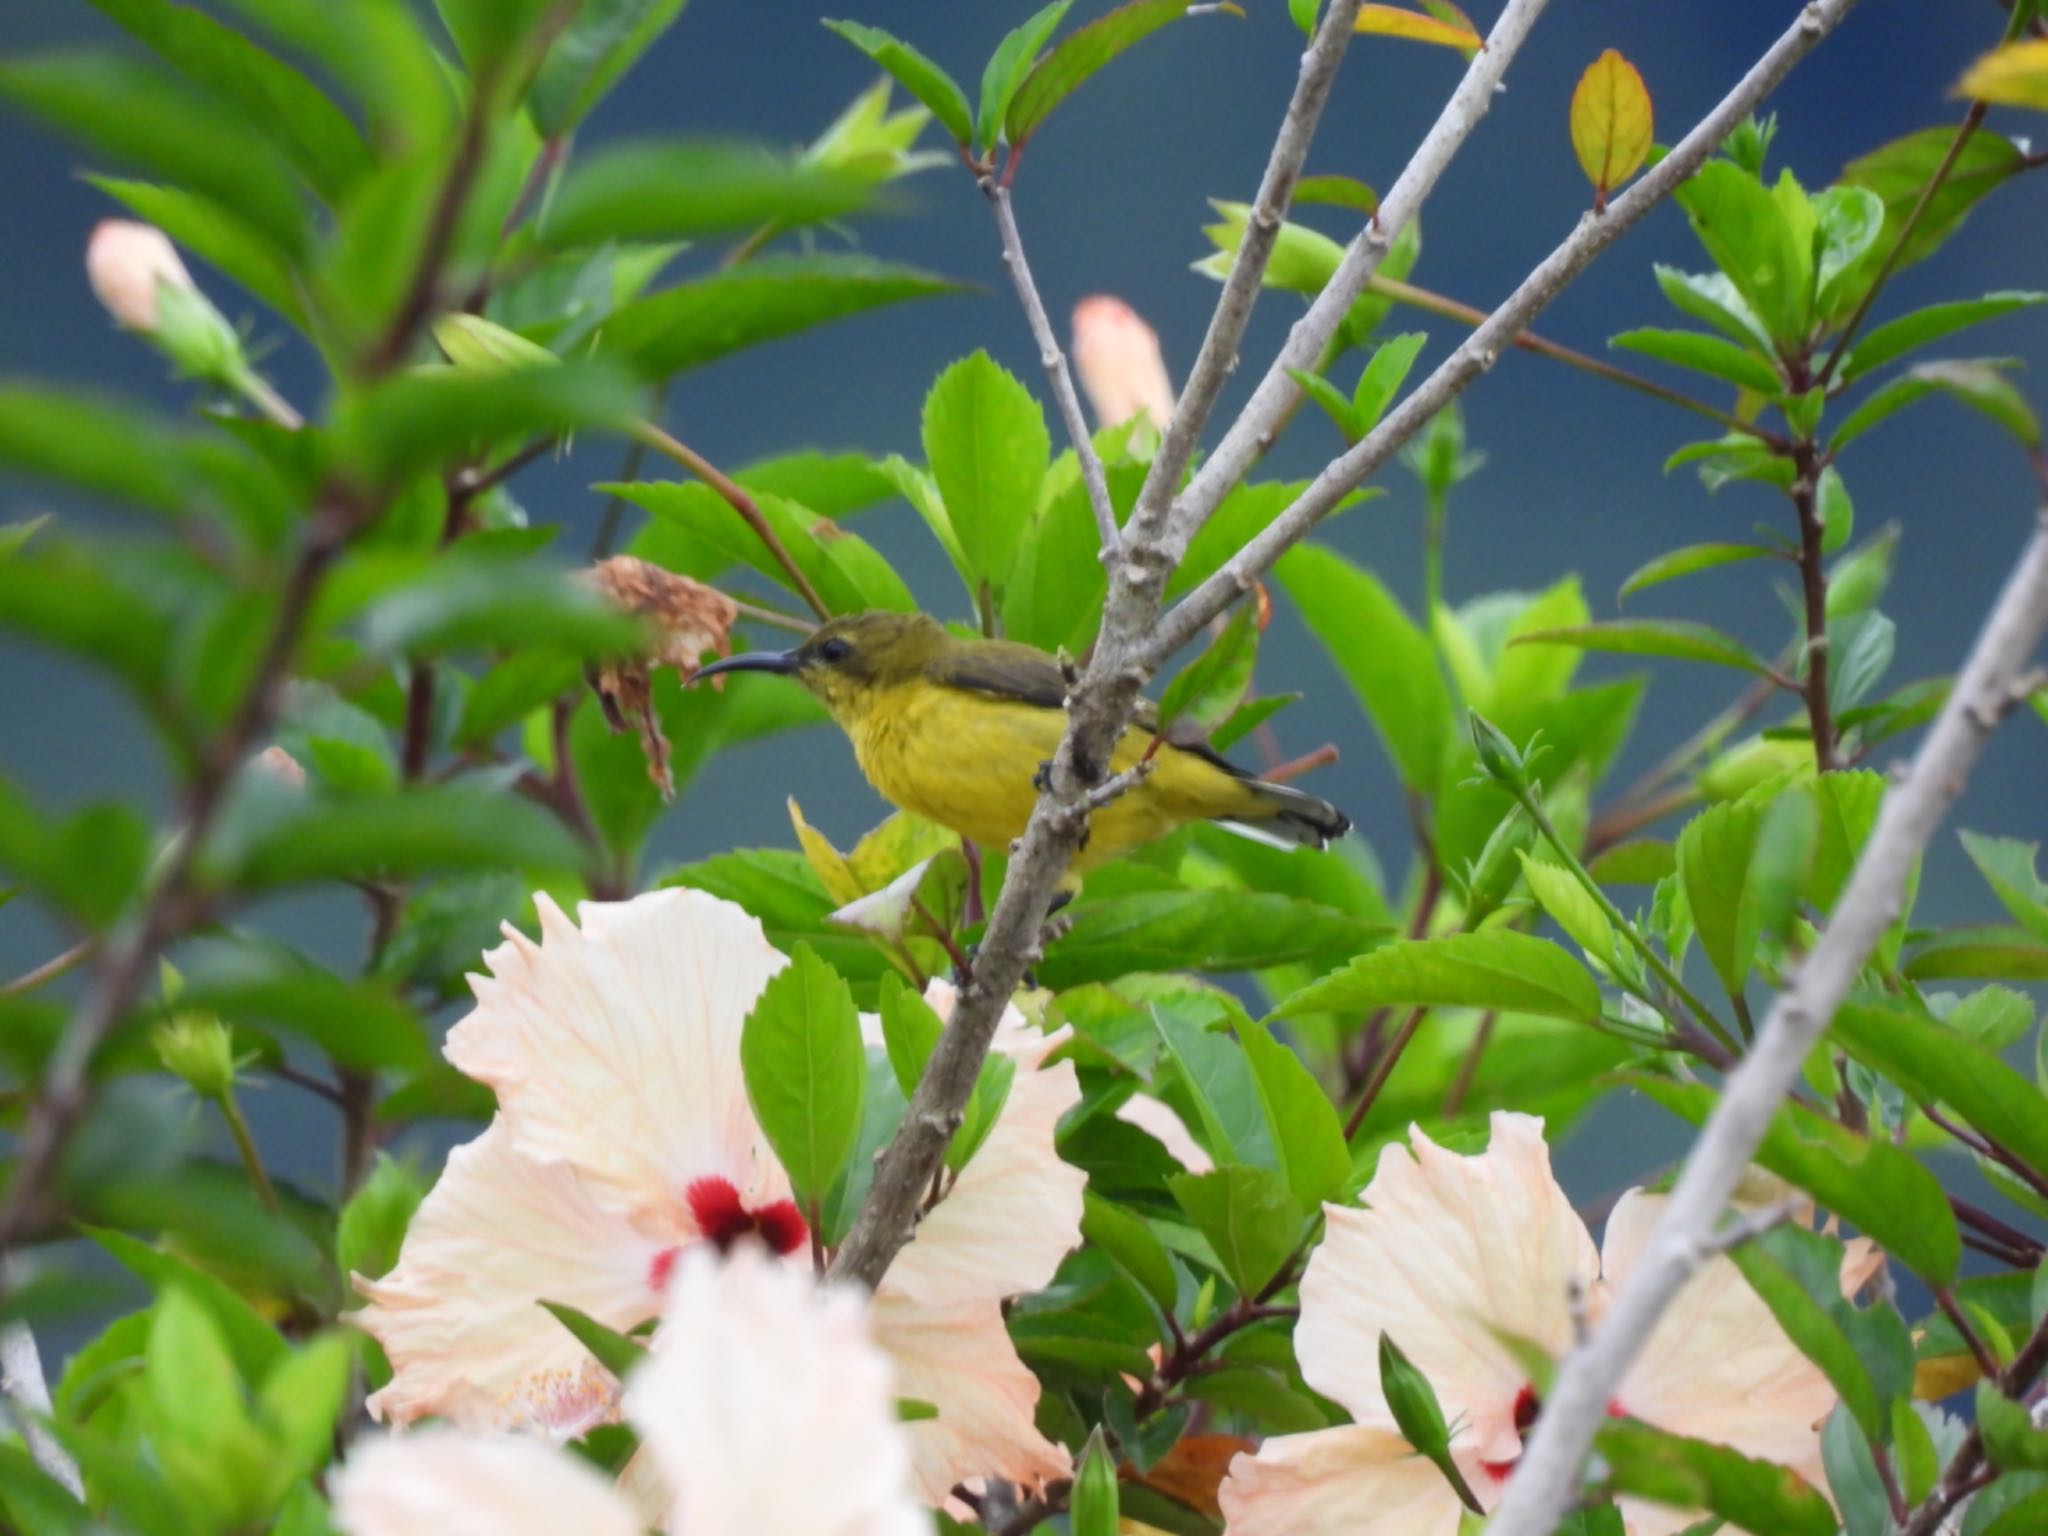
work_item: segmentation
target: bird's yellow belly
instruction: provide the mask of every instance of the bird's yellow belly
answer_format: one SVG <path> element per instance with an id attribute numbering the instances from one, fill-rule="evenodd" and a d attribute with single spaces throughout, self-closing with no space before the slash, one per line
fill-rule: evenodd
<path id="1" fill-rule="evenodd" d="M 1041 764 L 1053 757 L 1066 723 L 1062 712 L 942 689 L 914 689 L 872 706 L 849 730 L 864 775 L 885 798 L 902 809 L 945 826 L 986 847 L 1002 850 L 1022 834 L 1039 794 L 1032 780 Z M 1074 870 L 1083 871 L 1190 821 L 1243 813 L 1250 798 L 1241 782 L 1199 758 L 1168 748 L 1157 755 L 1153 775 L 1093 815 L 1087 844 L 1074 859 Z M 1119 771 L 1137 762 L 1151 743 L 1150 733 L 1132 728 L 1119 744 L 1112 766 Z"/>

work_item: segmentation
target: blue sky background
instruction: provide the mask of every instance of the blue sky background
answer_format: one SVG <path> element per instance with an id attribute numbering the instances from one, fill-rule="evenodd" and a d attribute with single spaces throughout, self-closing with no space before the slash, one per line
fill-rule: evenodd
<path id="1" fill-rule="evenodd" d="M 1279 0 L 1244 0 L 1249 16 L 1180 23 L 1114 65 L 1056 117 L 1026 159 L 1016 201 L 1035 269 L 1056 317 L 1089 292 L 1120 294 L 1155 322 L 1177 378 L 1193 359 L 1216 289 L 1191 271 L 1209 196 L 1249 196 L 1292 84 L 1301 42 Z M 1701 435 L 1694 419 L 1537 358 L 1512 354 L 1466 398 L 1471 440 L 1490 460 L 1454 503 L 1446 577 L 1455 599 L 1581 574 L 1597 616 L 1615 616 L 1614 589 L 1643 560 L 1674 545 L 1790 526 L 1783 499 L 1751 486 L 1709 495 L 1688 475 L 1659 472 L 1672 449 Z M 666 418 L 691 443 L 726 465 L 801 445 L 915 453 L 923 391 L 946 362 L 982 346 L 1038 387 L 1034 349 L 1003 276 L 988 210 L 964 173 L 949 167 L 910 182 L 904 212 L 860 226 L 863 248 L 969 280 L 980 290 L 866 318 L 682 376 Z M 1555 0 L 1508 76 L 1508 88 L 1427 206 L 1418 282 L 1489 308 L 1569 229 L 1588 199 L 1566 137 L 1566 102 L 1579 70 L 1610 45 L 1637 63 L 1655 96 L 1659 140 L 1674 141 L 1796 13 L 1791 0 Z M 1950 669 L 1965 649 L 2033 514 L 2032 476 L 1995 428 L 1943 402 L 1896 419 L 1860 443 L 1844 465 L 1862 533 L 1900 523 L 1897 681 Z M 874 77 L 872 67 L 793 0 L 699 0 L 585 129 L 584 143 L 653 132 L 743 134 L 786 145 L 808 140 Z M 110 207 L 75 175 L 84 159 L 22 117 L 0 116 L 8 208 L 0 218 L 0 370 L 181 403 L 154 354 L 115 331 L 88 294 L 80 260 L 89 229 Z M 1995 41 L 2001 17 L 1991 0 L 1867 0 L 1773 100 L 1782 124 L 1772 162 L 1822 185 L 1850 158 L 1904 132 L 1958 119 L 1948 90 L 1969 60 Z M 0 771 L 57 809 L 116 792 L 162 798 L 159 760 L 112 692 L 81 671 L 0 638 Z M 656 864 L 746 842 L 787 843 L 786 794 L 843 843 L 882 812 L 835 735 L 723 754 L 656 834 Z M 1260 665 L 1263 687 L 1310 694 L 1282 723 L 1290 751 L 1334 739 L 1344 758 L 1308 783 L 1345 806 L 1393 872 L 1406 866 L 1405 827 L 1393 776 L 1347 692 L 1283 604 Z M 1452 53 L 1367 38 L 1352 49 L 1308 169 L 1389 184 L 1458 75 Z M 1896 282 L 1878 317 L 1935 299 L 2046 285 L 2048 182 L 2024 178 L 1995 194 L 1945 253 Z M 1650 264 L 1706 265 L 1676 208 L 1661 209 L 1540 320 L 1538 331 L 1597 355 L 1614 331 L 1677 322 L 1656 291 Z M 904 34 L 971 83 L 996 40 L 1031 8 L 1021 0 L 828 0 L 830 11 Z M 2035 838 L 2048 829 L 2048 731 L 2023 717 L 1994 743 L 1958 824 Z M 1704 619 L 1769 650 L 1785 635 L 1773 572 L 1748 564 L 1646 595 L 1628 611 Z M 1412 603 L 1419 588 L 1419 495 L 1404 472 L 1384 476 L 1390 495 L 1330 527 L 1328 542 L 1376 568 Z M 1740 688 L 1734 675 L 1672 662 L 1657 666 L 1626 778 Z M 529 513 L 586 543 L 617 450 L 592 442 L 519 483 Z M 0 50 L 116 39 L 83 0 L 18 0 L 0 9 Z M 959 592 L 908 506 L 865 513 L 860 530 L 892 554 L 934 607 L 957 602 Z M 1998 914 L 1948 832 L 1931 857 L 1922 910 L 1932 918 L 1991 920 Z M 2048 358 L 2048 315 L 2022 315 L 1961 340 L 1962 354 Z M 1256 316 L 1230 406 L 1250 389 L 1300 305 L 1269 294 Z M 1277 476 L 1309 474 L 1340 445 L 1324 421 L 1308 412 L 1268 462 Z M 17 906 L 0 915 L 0 975 L 46 954 L 51 937 Z M 351 954 L 357 914 L 314 904 L 285 917 Z M 271 361 L 285 392 L 311 406 L 319 390 L 305 357 L 286 344 Z M 65 506 L 40 489 L 0 481 L 0 520 Z M 1614 1181 L 1596 1138 L 1574 1149 L 1575 1182 L 1588 1193 Z M 1405 325 L 1433 332 L 1423 368 L 1455 344 L 1457 328 L 1415 317 Z M 256 1114 L 276 1126 L 296 1108 L 271 1093 Z M 231 316 L 254 307 L 201 272 Z M 1080 0 L 1074 23 L 1107 9 L 1106 0 Z M 1341 238 L 1350 231 L 1321 209 L 1312 219 Z M 1627 670 L 1594 657 L 1589 676 Z M 1639 1142 L 1621 1173 L 1641 1173 Z M 1471 7 L 1484 28 L 1498 4 Z"/>

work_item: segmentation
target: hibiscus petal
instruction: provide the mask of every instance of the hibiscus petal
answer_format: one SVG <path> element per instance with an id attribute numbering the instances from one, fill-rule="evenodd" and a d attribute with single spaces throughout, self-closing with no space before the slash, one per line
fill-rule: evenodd
<path id="1" fill-rule="evenodd" d="M 907 1429 L 897 1422 L 895 1372 L 868 1332 L 865 1304 L 855 1291 L 821 1289 L 805 1271 L 774 1262 L 754 1243 L 742 1243 L 727 1260 L 701 1245 L 683 1256 L 653 1356 L 633 1374 L 626 1409 L 676 1495 L 668 1526 L 683 1533 L 774 1532 L 798 1536 L 928 1536 L 931 1521 L 913 1498 Z"/>
<path id="2" fill-rule="evenodd" d="M 1326 1236 L 1303 1276 L 1296 1348 L 1306 1381 L 1366 1424 L 1393 1427 L 1378 1376 L 1378 1340 L 1388 1333 L 1430 1381 L 1449 1420 L 1458 1427 L 1453 1443 L 1487 1461 L 1511 1461 L 1521 1450 L 1513 1409 L 1527 1376 L 1491 1330 L 1502 1330 L 1560 1354 L 1572 1341 L 1571 1291 L 1593 1284 L 1597 1261 L 1590 1237 L 1552 1175 L 1539 1118 L 1496 1111 L 1489 1148 L 1477 1156 L 1454 1155 L 1414 1129 L 1411 1148 L 1396 1143 L 1383 1149 L 1375 1176 L 1362 1195 L 1367 1209 L 1326 1206 Z"/>
<path id="3" fill-rule="evenodd" d="M 641 1528 L 632 1510 L 591 1466 L 543 1442 L 512 1435 L 474 1436 L 438 1426 L 402 1436 L 379 1436 L 359 1441 L 333 1479 L 333 1515 L 344 1536 L 555 1536 L 564 1531 L 582 1536 L 637 1536 Z"/>
<path id="4" fill-rule="evenodd" d="M 501 1119 L 475 1141 L 456 1149 L 411 1224 L 396 1268 L 380 1280 L 355 1279 L 368 1304 L 349 1319 L 381 1342 L 394 1369 L 394 1379 L 368 1401 L 372 1415 L 402 1424 L 431 1413 L 470 1427 L 539 1427 L 566 1439 L 609 1410 L 616 1386 L 568 1331 L 537 1304 L 541 1298 L 567 1303 L 616 1328 L 632 1327 L 657 1311 L 660 1299 L 649 1278 L 660 1248 L 590 1199 L 572 1171 L 535 1164 L 518 1153 Z"/>
<path id="5" fill-rule="evenodd" d="M 1456 1536 L 1464 1507 L 1440 1471 L 1390 1431 L 1358 1426 L 1269 1438 L 1256 1454 L 1236 1456 L 1220 1492 L 1226 1536 Z"/>
<path id="6" fill-rule="evenodd" d="M 1046 1286 L 1065 1254 L 1079 1243 L 1086 1173 L 1060 1160 L 1053 1144 L 1058 1121 L 1081 1097 L 1074 1065 L 1065 1062 L 1036 1071 L 1020 1066 L 997 1122 L 943 1200 L 921 1221 L 912 1240 L 891 1264 L 881 1289 L 920 1305 L 943 1308 L 978 1301 L 996 1301 Z"/>
<path id="7" fill-rule="evenodd" d="M 1117 1109 L 1115 1117 L 1149 1134 L 1160 1143 L 1171 1157 L 1190 1173 L 1204 1173 L 1214 1169 L 1213 1159 L 1197 1142 L 1177 1113 L 1161 1100 L 1142 1093 L 1133 1096 Z"/>
<path id="8" fill-rule="evenodd" d="M 874 1299 L 872 1322 L 875 1338 L 896 1364 L 899 1393 L 937 1408 L 937 1417 L 908 1423 L 916 1481 L 925 1500 L 942 1506 L 955 1485 L 974 1478 L 1001 1478 L 1034 1490 L 1050 1479 L 1072 1476 L 1070 1453 L 1040 1435 L 1034 1420 L 1041 1385 L 1017 1356 L 996 1301 L 978 1302 L 942 1310 L 916 1305 L 885 1287 Z"/>
<path id="9" fill-rule="evenodd" d="M 1716 1256 L 1679 1291 L 1623 1380 L 1617 1399 L 1624 1410 L 1664 1430 L 1733 1447 L 1747 1455 L 1791 1466 L 1816 1485 L 1824 1486 L 1818 1429 L 1837 1399 L 1822 1373 L 1798 1351 L 1730 1259 Z M 1634 1189 L 1623 1196 L 1609 1218 L 1601 1250 L 1608 1288 L 1619 1291 L 1639 1262 L 1666 1197 Z"/>
<path id="10" fill-rule="evenodd" d="M 536 1161 L 574 1166 L 598 1199 L 636 1216 L 649 1231 L 679 1219 L 681 1192 L 698 1177 L 717 1176 L 733 1182 L 749 1209 L 788 1197 L 789 1184 L 762 1140 L 745 1093 L 738 1046 L 745 1018 L 766 983 L 787 961 L 767 941 L 758 921 L 733 904 L 693 890 L 654 891 L 622 903 L 584 903 L 579 928 L 545 894 L 537 897 L 543 939 L 537 944 L 508 928 L 508 942 L 484 956 L 492 976 L 472 979 L 479 1006 L 450 1030 L 445 1054 L 460 1070 L 493 1088 L 523 1152 Z"/>

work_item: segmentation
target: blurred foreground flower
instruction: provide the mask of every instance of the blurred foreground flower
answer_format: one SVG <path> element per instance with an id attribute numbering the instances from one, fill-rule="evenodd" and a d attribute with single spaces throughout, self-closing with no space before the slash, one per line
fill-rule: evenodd
<path id="1" fill-rule="evenodd" d="M 749 1241 L 722 1257 L 707 1244 L 692 1249 L 677 1265 L 657 1346 L 627 1384 L 623 1409 L 674 1493 L 657 1516 L 664 1529 L 688 1536 L 735 1536 L 760 1531 L 786 1536 L 923 1536 L 932 1524 L 912 1495 L 907 1431 L 898 1421 L 891 1363 L 868 1336 L 863 1301 L 853 1291 L 821 1289 L 804 1272 L 776 1263 L 760 1243 Z M 643 1528 L 643 1514 L 586 1462 L 533 1437 L 432 1428 L 361 1443 L 336 1479 L 334 1509 L 345 1536 L 632 1536 Z"/>
<path id="2" fill-rule="evenodd" d="M 1080 300 L 1073 312 L 1073 357 L 1080 381 L 1101 426 L 1115 427 L 1142 415 L 1161 433 L 1173 414 L 1175 397 L 1155 331 L 1128 304 L 1111 296 L 1097 295 Z"/>
<path id="3" fill-rule="evenodd" d="M 743 1023 L 765 985 L 787 962 L 741 908 L 699 892 L 670 888 L 617 904 L 585 903 L 580 927 L 542 895 L 540 944 L 517 933 L 485 957 L 492 976 L 473 980 L 479 1006 L 452 1029 L 445 1049 L 457 1067 L 495 1090 L 501 1113 L 479 1139 L 457 1149 L 411 1226 L 397 1267 L 382 1280 L 355 1282 L 370 1304 L 353 1319 L 383 1344 L 396 1374 L 369 1402 L 373 1414 L 402 1424 L 431 1413 L 467 1428 L 524 1428 L 568 1440 L 619 1414 L 618 1385 L 536 1301 L 562 1301 L 621 1331 L 659 1315 L 681 1258 L 755 1238 L 801 1270 L 811 1267 L 807 1223 L 747 1101 L 739 1052 Z M 1070 1473 L 1069 1455 L 1034 1426 L 1039 1383 L 1018 1357 L 1003 1324 L 1003 1300 L 1044 1286 L 1079 1235 L 1083 1173 L 1059 1161 L 1052 1142 L 1059 1117 L 1080 1098 L 1073 1065 L 1042 1063 L 1064 1036 L 1039 1036 L 1016 1020 L 997 1041 L 1016 1063 L 1016 1078 L 993 1129 L 892 1266 L 873 1300 L 873 1336 L 894 1361 L 901 1395 L 934 1405 L 938 1416 L 907 1425 L 919 1488 L 936 1505 L 966 1478 L 998 1477 L 1030 1487 Z M 678 1324 L 672 1307 L 657 1343 Z"/>
<path id="4" fill-rule="evenodd" d="M 1358 1208 L 1326 1205 L 1327 1235 L 1304 1274 L 1296 1349 L 1306 1382 L 1353 1413 L 1355 1425 L 1269 1439 L 1257 1454 L 1236 1459 L 1220 1498 L 1232 1536 L 1455 1536 L 1463 1510 L 1447 1479 L 1400 1438 L 1379 1375 L 1379 1337 L 1390 1336 L 1433 1387 L 1451 1429 L 1451 1457 L 1483 1506 L 1496 1504 L 1542 1406 L 1525 1368 L 1501 1338 L 1520 1339 L 1556 1358 L 1573 1344 L 1575 1295 L 1594 1320 L 1637 1262 L 1664 1197 L 1633 1189 L 1616 1205 L 1600 1253 L 1551 1173 L 1540 1119 L 1496 1112 L 1488 1150 L 1468 1158 L 1442 1149 L 1416 1128 L 1410 1146 L 1388 1145 Z M 1788 1466 L 1822 1487 L 1819 1427 L 1836 1400 L 1824 1377 L 1790 1342 L 1731 1261 L 1717 1256 L 1680 1293 L 1624 1379 L 1612 1412 Z M 1620 1504 L 1630 1536 L 1671 1536 L 1700 1517 L 1626 1498 Z"/>
<path id="5" fill-rule="evenodd" d="M 642 619 L 653 632 L 654 645 L 644 656 L 604 661 L 596 667 L 592 680 L 613 731 L 625 730 L 629 720 L 638 732 L 650 776 L 666 800 L 674 797 L 669 744 L 653 705 L 652 672 L 663 665 L 674 667 L 683 683 L 693 678 L 707 649 L 725 657 L 731 654 L 730 629 L 739 612 L 733 600 L 713 587 L 630 556 L 617 556 L 595 564 L 584 577 L 610 603 Z"/>

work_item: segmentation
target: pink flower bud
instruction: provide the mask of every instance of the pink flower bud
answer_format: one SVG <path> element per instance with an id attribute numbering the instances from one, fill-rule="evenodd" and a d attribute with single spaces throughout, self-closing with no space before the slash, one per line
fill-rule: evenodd
<path id="1" fill-rule="evenodd" d="M 95 295 L 120 324 L 137 332 L 154 333 L 160 328 L 159 284 L 195 291 L 195 284 L 170 240 L 156 227 L 139 222 L 109 219 L 98 223 L 90 237 L 86 259 L 88 277 Z"/>
<path id="2" fill-rule="evenodd" d="M 1123 301 L 1103 294 L 1082 299 L 1073 312 L 1073 357 L 1082 385 L 1101 426 L 1116 426 L 1142 414 L 1148 417 L 1156 429 L 1163 431 L 1173 412 L 1175 398 L 1155 331 Z"/>

